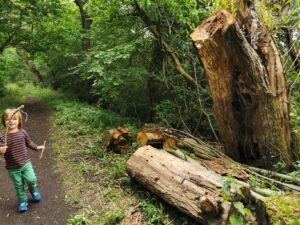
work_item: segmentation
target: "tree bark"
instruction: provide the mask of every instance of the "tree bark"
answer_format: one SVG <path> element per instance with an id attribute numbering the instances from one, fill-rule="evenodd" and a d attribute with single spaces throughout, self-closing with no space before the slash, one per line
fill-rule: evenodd
<path id="1" fill-rule="evenodd" d="M 86 37 L 89 35 L 87 34 L 91 27 L 92 21 L 92 20 L 84 9 L 84 5 L 86 4 L 88 0 L 75 0 L 75 2 L 79 9 L 81 18 L 82 29 L 83 33 L 82 42 L 82 50 L 85 51 L 89 50 L 91 46 L 91 42 L 89 37 Z"/>
<path id="2" fill-rule="evenodd" d="M 291 136 L 288 121 L 288 113 L 286 89 L 286 84 L 278 51 L 273 41 L 267 44 L 267 49 L 261 45 L 261 40 L 256 36 L 250 36 L 250 45 L 240 28 L 234 17 L 227 10 L 222 10 L 204 21 L 191 35 L 191 37 L 198 52 L 199 57 L 204 65 L 214 104 L 213 109 L 221 137 L 224 143 L 225 149 L 225 153 L 232 158 L 238 161 L 248 159 L 264 159 L 266 163 L 271 163 L 280 159 L 290 164 L 293 157 L 290 149 L 291 141 Z M 256 26 L 252 25 L 249 29 L 255 31 Z M 259 49 L 263 55 L 258 54 Z"/>
<path id="3" fill-rule="evenodd" d="M 18 48 L 16 48 L 16 52 L 19 56 L 25 63 L 33 75 L 36 81 L 37 85 L 41 86 L 46 87 L 45 83 L 44 82 L 41 74 L 37 68 L 36 67 L 33 61 L 28 57 L 27 53 Z"/>
<path id="4" fill-rule="evenodd" d="M 226 224 L 228 218 L 230 213 L 231 205 L 230 201 L 226 203 L 221 201 L 220 188 L 224 187 L 222 177 L 200 165 L 196 165 L 182 160 L 164 151 L 155 149 L 150 146 L 145 146 L 138 149 L 128 161 L 126 165 L 126 172 L 150 191 L 157 195 L 181 211 L 199 220 L 205 224 Z M 236 200 L 242 196 L 237 194 L 236 189 L 231 189 L 231 195 Z M 250 191 L 244 188 L 242 189 L 245 198 L 250 195 Z"/>

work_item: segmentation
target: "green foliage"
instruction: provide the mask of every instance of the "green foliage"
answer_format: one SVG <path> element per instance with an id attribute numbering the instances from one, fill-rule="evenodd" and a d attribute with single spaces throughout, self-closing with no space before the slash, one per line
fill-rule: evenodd
<path id="1" fill-rule="evenodd" d="M 105 219 L 104 225 L 115 225 L 119 223 L 124 217 L 125 216 L 125 212 L 124 208 L 122 208 L 116 212 L 109 212 L 104 215 L 104 219 Z"/>
<path id="2" fill-rule="evenodd" d="M 62 125 L 66 127 L 71 130 L 77 128 L 79 123 L 87 125 L 91 128 L 102 129 L 110 127 L 117 127 L 124 124 L 129 123 L 134 123 L 134 121 L 126 118 L 123 118 L 116 114 L 112 112 L 102 109 L 100 110 L 96 108 L 86 105 L 88 104 L 76 103 L 66 103 L 60 105 L 56 107 L 58 112 L 55 122 L 58 125 Z M 82 129 L 87 129 L 86 127 Z"/>
<path id="3" fill-rule="evenodd" d="M 25 99 L 25 96 L 23 96 L 21 91 L 19 87 L 17 85 L 13 84 L 7 84 L 5 87 L 3 96 L 0 97 L 0 106 L 1 114 L 7 108 L 17 107 L 21 105 Z"/>
<path id="4" fill-rule="evenodd" d="M 31 85 L 27 85 L 21 90 L 25 93 L 30 94 L 36 97 L 43 102 L 48 109 L 53 111 L 58 110 L 57 106 L 64 104 L 68 99 L 64 94 L 53 90 L 49 88 L 43 88 L 35 87 Z"/>
<path id="5" fill-rule="evenodd" d="M 238 213 L 240 213 L 243 217 L 247 216 L 251 214 L 251 212 L 247 207 L 246 209 L 243 203 L 238 201 L 239 202 L 234 202 L 233 204 L 235 208 L 236 210 L 237 208 Z"/>
<path id="6" fill-rule="evenodd" d="M 236 215 L 237 214 L 232 214 L 229 219 L 230 225 L 243 225 L 245 224 L 242 216 Z"/>
<path id="7" fill-rule="evenodd" d="M 3 0 L 0 4 L 0 11 L 1 15 L 5 15 L 5 17 L 2 17 L 0 21 L 0 40 L 1 52 L 8 46 L 18 46 L 25 49 L 29 52 L 33 52 L 38 49 L 49 47 L 49 38 L 47 45 L 44 41 L 43 44 L 40 40 L 46 37 L 44 31 L 47 29 L 44 24 L 54 20 L 55 18 L 61 11 L 61 1 L 59 0 L 48 1 L 40 0 L 29 1 L 25 0 L 13 1 Z"/>
<path id="8" fill-rule="evenodd" d="M 11 82 L 19 82 L 19 81 L 27 79 L 28 80 L 32 80 L 32 76 L 29 72 L 27 68 L 24 64 L 24 63 L 20 61 L 19 57 L 15 54 L 15 49 L 11 48 L 7 48 L 0 56 L 0 96 L 2 95 L 3 97 L 4 93 L 5 84 Z"/>
<path id="9" fill-rule="evenodd" d="M 237 10 L 235 5 L 235 1 L 233 0 L 206 0 L 204 1 L 207 5 L 208 4 L 207 10 L 212 14 L 213 14 L 218 11 L 222 9 L 226 9 L 232 13 L 234 15 L 236 14 L 236 10 Z"/>
<path id="10" fill-rule="evenodd" d="M 77 215 L 74 216 L 70 218 L 66 221 L 66 225 L 88 225 L 90 221 L 88 218 L 91 216 L 92 212 L 84 212 L 84 213 Z"/>
<path id="11" fill-rule="evenodd" d="M 275 224 L 283 224 L 292 225 L 299 224 L 299 215 L 300 211 L 299 209 L 300 195 L 295 193 L 290 193 L 289 195 L 281 196 L 275 196 L 266 198 L 265 202 L 267 211 L 270 216 L 270 223 Z"/>
<path id="12" fill-rule="evenodd" d="M 109 157 L 108 154 L 109 154 L 106 149 L 103 149 L 99 147 L 96 143 L 92 142 L 88 142 L 87 147 L 86 145 L 87 150 L 88 158 L 92 159 L 105 160 Z"/>
<path id="13" fill-rule="evenodd" d="M 153 198 L 154 199 L 149 199 L 145 200 L 140 203 L 140 207 L 144 213 L 145 216 L 149 225 L 154 225 L 167 224 L 163 222 L 164 220 L 164 208 L 161 202 L 160 202 Z"/>
<path id="14" fill-rule="evenodd" d="M 110 174 L 112 178 L 112 179 L 116 179 L 124 177 L 128 176 L 127 175 L 125 171 L 125 165 L 128 158 L 127 157 L 125 158 L 121 158 L 119 159 L 114 161 L 112 166 Z"/>

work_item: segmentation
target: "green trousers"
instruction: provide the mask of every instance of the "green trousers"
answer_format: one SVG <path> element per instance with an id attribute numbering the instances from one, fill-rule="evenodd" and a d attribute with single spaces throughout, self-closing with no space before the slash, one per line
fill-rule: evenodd
<path id="1" fill-rule="evenodd" d="M 24 188 L 26 182 L 29 188 L 29 191 L 33 190 L 32 189 L 37 187 L 37 179 L 32 166 L 31 162 L 28 162 L 21 167 L 12 169 L 8 169 L 8 173 L 13 182 L 19 201 L 21 200 L 25 200 L 27 199 L 27 195 Z"/>

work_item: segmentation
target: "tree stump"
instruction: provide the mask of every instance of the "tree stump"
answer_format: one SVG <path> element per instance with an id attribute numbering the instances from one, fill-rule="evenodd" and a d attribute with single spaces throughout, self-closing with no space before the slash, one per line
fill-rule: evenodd
<path id="1" fill-rule="evenodd" d="M 210 88 L 214 105 L 213 106 L 214 115 L 216 119 L 221 138 L 225 146 L 225 153 L 232 158 L 236 160 L 259 159 L 264 159 L 266 163 L 271 163 L 280 159 L 284 160 L 289 165 L 293 157 L 290 150 L 290 133 L 288 125 L 288 120 L 286 90 L 286 84 L 283 72 L 279 73 L 271 73 L 268 69 L 273 64 L 265 65 L 265 60 L 255 51 L 254 46 L 249 43 L 234 17 L 227 10 L 222 10 L 207 19 L 199 26 L 195 30 L 191 35 L 191 37 L 198 52 L 199 57 L 203 63 Z M 281 67 L 279 54 L 272 54 L 273 59 L 276 64 L 275 70 Z M 263 40 L 259 39 L 256 44 L 259 46 Z"/>

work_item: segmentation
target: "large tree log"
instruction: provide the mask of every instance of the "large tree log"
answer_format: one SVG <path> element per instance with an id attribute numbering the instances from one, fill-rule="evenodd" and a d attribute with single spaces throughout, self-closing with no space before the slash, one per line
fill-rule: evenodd
<path id="1" fill-rule="evenodd" d="M 268 77 L 268 71 L 257 53 L 248 42 L 235 19 L 227 10 L 222 10 L 205 20 L 191 35 L 191 37 L 198 51 L 199 56 L 204 66 L 211 91 L 212 97 L 214 103 L 213 110 L 218 126 L 220 134 L 225 146 L 225 153 L 236 160 L 253 158 L 255 159 L 262 158 L 271 163 L 272 159 L 277 160 L 281 159 L 290 164 L 291 159 L 293 158 L 290 150 L 290 137 L 289 129 L 286 122 L 286 115 L 282 115 L 286 110 L 287 103 L 281 95 L 285 88 L 285 82 L 284 77 L 278 77 L 272 78 L 276 84 Z M 277 75 L 274 72 L 272 76 Z"/>
<path id="2" fill-rule="evenodd" d="M 211 171 L 200 165 L 196 165 L 182 160 L 164 151 L 156 149 L 150 146 L 145 146 L 138 149 L 128 161 L 126 165 L 126 172 L 133 178 L 139 182 L 149 190 L 163 199 L 183 212 L 199 220 L 205 224 L 226 224 L 230 213 L 231 205 L 229 202 L 225 203 L 221 201 L 220 190 L 223 186 L 223 181 L 221 176 L 212 171 Z M 231 196 L 236 199 L 241 198 L 233 188 L 232 191 Z M 250 194 L 249 189 L 242 188 L 244 196 L 249 196 Z"/>

